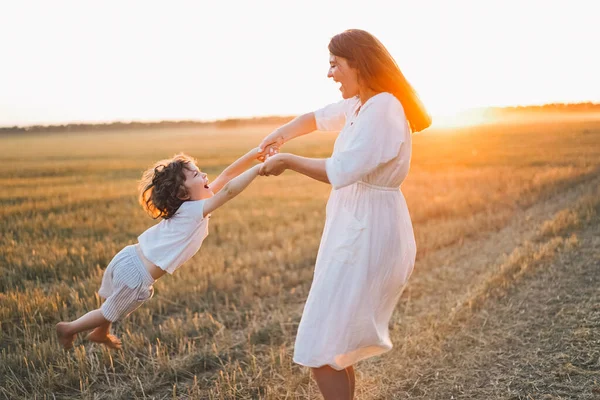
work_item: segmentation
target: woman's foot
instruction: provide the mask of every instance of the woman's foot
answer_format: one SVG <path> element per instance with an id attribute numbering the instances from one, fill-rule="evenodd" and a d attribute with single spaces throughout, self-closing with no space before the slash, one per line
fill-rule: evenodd
<path id="1" fill-rule="evenodd" d="M 69 349 L 73 347 L 73 345 L 75 338 L 75 334 L 70 333 L 68 327 L 69 329 L 69 323 L 65 322 L 61 322 L 56 325 L 56 329 L 57 337 L 59 342 L 65 349 Z"/>
<path id="2" fill-rule="evenodd" d="M 99 332 L 95 329 L 86 336 L 86 339 L 91 341 L 97 343 L 103 344 L 112 349 L 121 349 L 122 343 L 120 339 L 113 335 L 105 332 Z"/>

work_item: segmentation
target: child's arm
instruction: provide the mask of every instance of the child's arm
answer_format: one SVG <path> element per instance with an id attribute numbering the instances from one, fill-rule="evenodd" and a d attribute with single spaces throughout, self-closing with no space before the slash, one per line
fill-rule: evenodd
<path id="1" fill-rule="evenodd" d="M 204 218 L 206 216 L 242 192 L 256 177 L 261 166 L 260 164 L 254 166 L 232 180 L 225 184 L 221 190 L 211 198 L 207 199 L 204 205 Z M 254 149 L 252 154 L 256 155 L 256 149 Z"/>
<path id="2" fill-rule="evenodd" d="M 209 186 L 212 191 L 216 194 L 218 192 L 231 180 L 239 175 L 246 170 L 251 166 L 253 161 L 258 159 L 258 157 L 262 154 L 258 153 L 258 148 L 254 148 L 234 162 L 223 171 Z"/>

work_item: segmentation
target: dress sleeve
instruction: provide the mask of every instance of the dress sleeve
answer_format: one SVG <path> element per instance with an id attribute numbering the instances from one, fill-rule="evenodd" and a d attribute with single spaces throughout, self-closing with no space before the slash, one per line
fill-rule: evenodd
<path id="1" fill-rule="evenodd" d="M 338 189 L 358 181 L 381 165 L 386 163 L 393 159 L 399 154 L 402 143 L 406 141 L 409 131 L 402 104 L 390 93 L 365 104 L 355 123 L 350 142 L 347 146 L 333 153 L 331 157 L 326 160 L 326 171 L 328 178 L 334 189 Z"/>
<path id="2" fill-rule="evenodd" d="M 348 110 L 351 106 L 352 100 L 343 100 L 336 103 L 333 103 L 315 111 L 314 112 L 317 129 L 323 131 L 338 131 L 342 130 L 345 124 Z"/>

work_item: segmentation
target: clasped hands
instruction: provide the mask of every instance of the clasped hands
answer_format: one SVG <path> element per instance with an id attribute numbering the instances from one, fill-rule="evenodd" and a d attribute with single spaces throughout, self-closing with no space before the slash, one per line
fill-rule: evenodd
<path id="1" fill-rule="evenodd" d="M 263 163 L 259 170 L 258 174 L 262 176 L 270 176 L 272 175 L 277 176 L 284 172 L 287 168 L 287 165 L 285 161 L 285 154 L 279 154 L 279 150 L 283 143 L 283 138 L 274 133 L 266 137 L 259 146 L 258 151 L 257 159 Z"/>

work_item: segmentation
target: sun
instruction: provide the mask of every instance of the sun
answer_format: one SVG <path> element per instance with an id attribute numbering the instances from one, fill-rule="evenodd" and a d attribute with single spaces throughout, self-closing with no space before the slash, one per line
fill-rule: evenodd
<path id="1" fill-rule="evenodd" d="M 491 117 L 488 108 L 473 108 L 471 109 L 467 109 L 443 112 L 431 112 L 432 118 L 433 119 L 432 126 L 437 127 L 450 127 L 467 126 L 478 125 L 491 122 Z"/>

